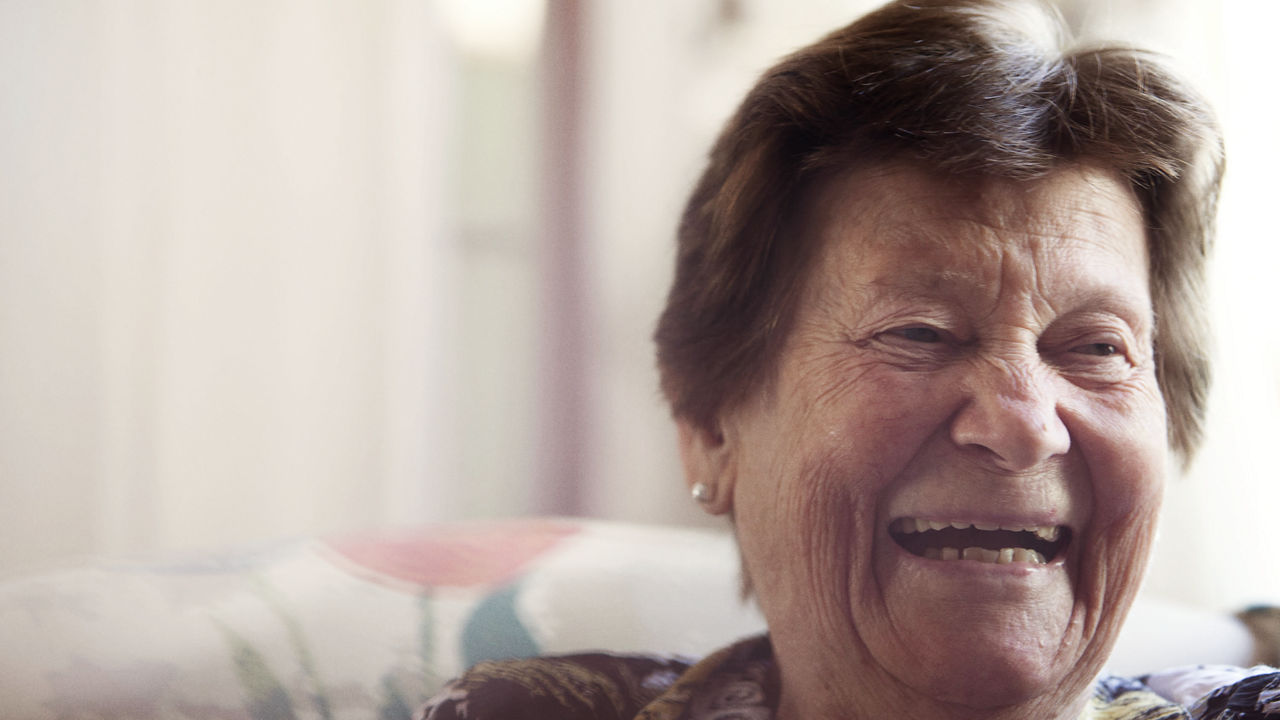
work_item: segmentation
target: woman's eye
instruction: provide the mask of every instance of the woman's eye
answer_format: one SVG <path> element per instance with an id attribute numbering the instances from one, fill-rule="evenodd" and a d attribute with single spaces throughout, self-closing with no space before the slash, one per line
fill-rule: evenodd
<path id="1" fill-rule="evenodd" d="M 1116 345 L 1108 343 L 1099 342 L 1081 345 L 1073 348 L 1073 352 L 1100 357 L 1107 357 L 1119 354 L 1119 349 Z"/>
<path id="2" fill-rule="evenodd" d="M 896 331 L 901 337 L 912 342 L 927 343 L 934 343 L 941 342 L 942 336 L 938 330 L 928 327 L 907 327 Z"/>

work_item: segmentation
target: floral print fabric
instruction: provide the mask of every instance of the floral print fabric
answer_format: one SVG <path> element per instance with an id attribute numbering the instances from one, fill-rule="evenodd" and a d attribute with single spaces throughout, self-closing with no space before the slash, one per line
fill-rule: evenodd
<path id="1" fill-rule="evenodd" d="M 719 720 L 772 720 L 779 696 L 771 646 L 766 635 L 743 640 L 696 663 L 650 656 L 583 655 L 484 663 L 448 685 L 421 713 L 420 720 Z M 1141 679 L 1106 677 L 1099 679 L 1080 720 L 1243 720 L 1280 719 L 1280 673 L 1271 670 L 1215 690 L 1190 709 L 1157 693 Z M 1204 668 L 1187 668 L 1184 672 L 1191 677 Z"/>

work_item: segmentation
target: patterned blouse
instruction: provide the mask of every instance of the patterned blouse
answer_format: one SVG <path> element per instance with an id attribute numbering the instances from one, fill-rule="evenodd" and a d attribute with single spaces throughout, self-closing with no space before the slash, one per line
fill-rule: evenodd
<path id="1" fill-rule="evenodd" d="M 419 715 L 420 720 L 772 720 L 779 696 L 771 646 L 766 635 L 738 642 L 695 663 L 684 659 L 601 653 L 483 662 L 444 687 Z M 1280 670 L 1261 666 L 1249 670 L 1200 666 L 1132 679 L 1105 677 L 1100 679 L 1080 720 L 1235 720 L 1280 719 Z"/>

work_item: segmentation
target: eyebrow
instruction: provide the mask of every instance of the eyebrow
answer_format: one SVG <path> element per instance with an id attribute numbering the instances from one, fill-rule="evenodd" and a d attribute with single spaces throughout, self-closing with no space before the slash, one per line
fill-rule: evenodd
<path id="1" fill-rule="evenodd" d="M 989 284 L 968 273 L 950 268 L 939 272 L 922 272 L 905 269 L 899 272 L 880 274 L 863 283 L 868 287 L 887 292 L 892 298 L 899 299 L 938 300 L 957 295 L 970 288 L 985 288 Z"/>
<path id="2" fill-rule="evenodd" d="M 1135 330 L 1146 330 L 1154 333 L 1156 325 L 1154 301 L 1131 293 L 1120 292 L 1113 289 L 1100 288 L 1081 297 L 1077 302 L 1078 306 L 1121 318 Z"/>
<path id="3" fill-rule="evenodd" d="M 899 302 L 908 303 L 913 302 L 959 304 L 967 289 L 986 285 L 963 271 L 949 269 L 938 273 L 927 273 L 904 271 L 898 274 L 879 275 L 861 284 L 861 290 L 868 293 L 875 304 Z M 1085 289 L 1069 298 L 1073 309 L 1083 308 L 1116 316 L 1137 330 L 1149 329 L 1154 332 L 1156 324 L 1154 302 L 1149 296 L 1124 291 L 1115 287 L 1101 285 Z M 1061 303 L 1048 298 L 1052 307 L 1060 307 Z M 1079 288 L 1079 283 L 1072 283 L 1072 288 Z"/>

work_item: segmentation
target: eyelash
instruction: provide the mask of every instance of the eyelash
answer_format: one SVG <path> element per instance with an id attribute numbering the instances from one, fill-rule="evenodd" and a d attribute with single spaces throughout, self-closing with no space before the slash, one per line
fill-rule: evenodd
<path id="1" fill-rule="evenodd" d="M 927 325 L 914 325 L 891 331 L 907 341 L 931 344 L 942 342 L 944 339 L 942 331 Z M 919 334 L 924 334 L 928 336 L 927 338 L 918 337 Z M 914 333 L 917 337 L 912 337 Z"/>
<path id="2" fill-rule="evenodd" d="M 912 324 L 891 329 L 881 334 L 902 340 L 911 345 L 934 345 L 946 342 L 950 336 L 946 331 L 927 324 Z M 1103 360 L 1115 358 L 1128 360 L 1123 343 L 1118 342 L 1096 341 L 1069 346 L 1069 353 L 1096 358 Z"/>
<path id="3" fill-rule="evenodd" d="M 1072 348 L 1072 352 L 1077 352 L 1081 354 L 1092 355 L 1099 357 L 1110 357 L 1120 355 L 1121 353 L 1120 347 L 1113 343 L 1101 342 L 1095 342 L 1076 346 Z M 1094 350 L 1101 350 L 1101 352 L 1090 352 Z"/>

